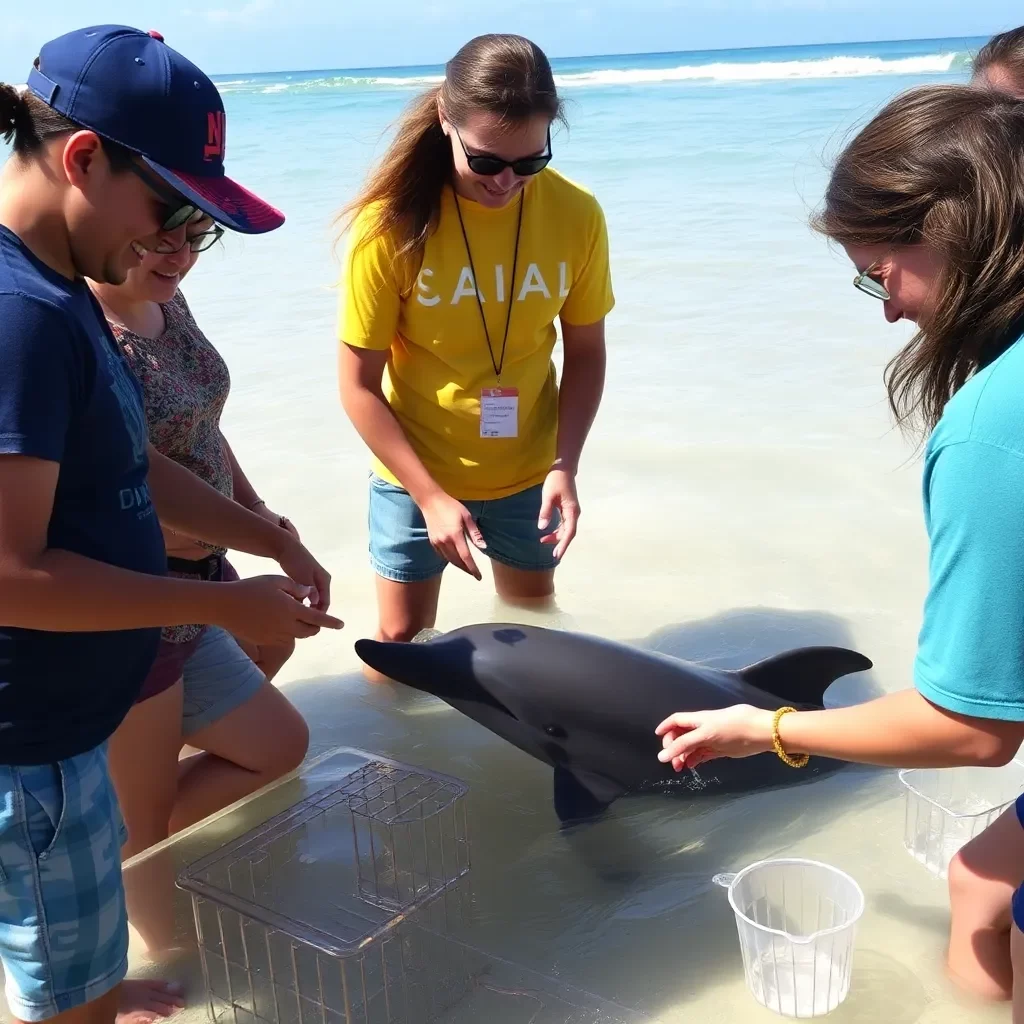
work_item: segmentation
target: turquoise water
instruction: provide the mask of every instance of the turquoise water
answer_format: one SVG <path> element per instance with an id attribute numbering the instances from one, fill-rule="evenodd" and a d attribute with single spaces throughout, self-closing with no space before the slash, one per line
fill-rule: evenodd
<path id="1" fill-rule="evenodd" d="M 862 122 L 897 90 L 920 83 L 966 80 L 971 56 L 984 40 L 961 39 L 584 58 L 554 62 L 571 126 L 554 134 L 555 166 L 595 191 L 608 216 L 618 306 L 608 324 L 615 350 L 631 354 L 618 364 L 609 406 L 625 414 L 640 392 L 654 403 L 652 418 L 631 425 L 635 431 L 663 430 L 658 411 L 674 406 L 669 387 L 686 373 L 691 407 L 719 407 L 716 380 L 730 380 L 737 409 L 719 425 L 747 428 L 754 397 L 809 344 L 831 344 L 819 331 L 843 307 L 873 323 L 878 311 L 852 299 L 849 268 L 806 230 L 807 213 L 819 200 L 828 160 L 849 129 Z M 232 369 L 253 383 L 271 370 L 298 401 L 316 369 L 330 377 L 337 264 L 332 257 L 332 219 L 386 145 L 389 129 L 415 90 L 439 78 L 441 67 L 222 76 L 219 81 L 228 110 L 228 170 L 281 208 L 289 218 L 284 228 L 267 238 L 227 238 L 225 251 L 205 257 L 187 286 L 220 342 L 239 354 Z M 819 406 L 810 433 L 824 431 L 836 408 L 818 385 L 804 399 Z M 773 335 L 770 350 L 742 336 L 754 326 Z M 736 352 L 743 351 L 744 378 L 734 375 Z M 652 379 L 652 362 L 667 371 Z"/>
<path id="2" fill-rule="evenodd" d="M 887 416 L 880 376 L 910 327 L 885 325 L 880 304 L 852 288 L 853 267 L 807 228 L 807 214 L 819 201 L 831 153 L 893 93 L 915 84 L 966 80 L 979 40 L 962 39 L 577 59 L 555 62 L 571 126 L 554 134 L 555 166 L 594 190 L 607 213 L 617 305 L 608 322 L 609 383 L 580 471 L 581 529 L 558 573 L 558 610 L 528 617 L 494 602 L 489 582 L 450 572 L 443 589 L 438 628 L 495 618 L 519 618 L 594 632 L 708 663 L 736 668 L 791 646 L 820 643 L 854 646 L 875 661 L 874 672 L 838 682 L 825 697 L 837 704 L 908 686 L 927 575 L 917 464 Z M 260 495 L 295 522 L 308 546 L 334 572 L 333 608 L 347 623 L 343 632 L 304 641 L 277 680 L 310 722 L 313 754 L 346 743 L 455 775 L 470 783 L 474 883 L 481 919 L 480 946 L 672 1024 L 770 1021 L 745 990 L 733 917 L 712 876 L 779 853 L 819 858 L 848 871 L 864 886 L 868 907 L 858 933 L 851 998 L 834 1020 L 912 1024 L 1006 1021 L 1004 1008 L 963 1007 L 943 979 L 947 891 L 903 850 L 903 804 L 895 773 L 842 775 L 799 790 L 719 801 L 645 798 L 622 802 L 609 822 L 575 836 L 559 836 L 551 809 L 551 772 L 438 702 L 363 684 L 351 644 L 376 628 L 373 583 L 366 556 L 366 451 L 339 408 L 335 379 L 333 216 L 356 188 L 404 103 L 441 69 L 415 68 L 223 76 L 229 172 L 286 211 L 285 227 L 259 239 L 232 236 L 203 256 L 183 288 L 203 328 L 228 359 L 234 384 L 223 425 L 236 454 Z M 241 555 L 234 561 L 245 576 L 271 567 Z"/>
<path id="3" fill-rule="evenodd" d="M 571 128 L 554 134 L 555 166 L 594 190 L 608 216 L 617 307 L 608 320 L 609 366 L 605 398 L 583 458 L 580 532 L 558 574 L 558 612 L 539 621 L 599 633 L 698 660 L 737 667 L 790 646 L 818 643 L 852 645 L 872 657 L 875 672 L 839 681 L 826 698 L 835 704 L 908 685 L 927 574 L 917 465 L 887 416 L 880 376 L 910 328 L 884 324 L 881 304 L 854 290 L 850 263 L 807 229 L 807 214 L 819 201 L 831 153 L 896 91 L 920 83 L 965 81 L 979 40 L 932 40 L 886 44 L 604 58 L 556 62 Z M 230 170 L 285 211 L 289 222 L 271 237 L 237 239 L 204 256 L 185 289 L 203 324 L 230 361 L 235 387 L 224 422 L 236 452 L 271 506 L 288 514 L 335 577 L 335 608 L 347 624 L 342 634 L 305 643 L 279 679 L 313 726 L 315 747 L 351 743 L 456 775 L 470 784 L 481 946 L 667 1021 L 766 1021 L 745 992 L 732 914 L 711 876 L 781 852 L 822 859 L 852 873 L 868 897 L 849 1006 L 836 1019 L 938 1024 L 1003 1019 L 999 1011 L 965 1013 L 942 979 L 946 894 L 902 848 L 903 810 L 895 773 L 845 776 L 794 792 L 719 802 L 641 800 L 619 808 L 611 822 L 571 840 L 557 835 L 550 808 L 550 773 L 444 706 L 365 687 L 351 645 L 376 628 L 373 583 L 366 556 L 366 450 L 339 409 L 334 368 L 337 263 L 331 258 L 331 216 L 351 197 L 412 91 L 436 79 L 438 68 L 224 77 Z M 493 602 L 489 585 L 452 572 L 444 584 L 437 627 L 525 616 Z M 257 571 L 257 560 L 238 559 L 242 571 Z"/>

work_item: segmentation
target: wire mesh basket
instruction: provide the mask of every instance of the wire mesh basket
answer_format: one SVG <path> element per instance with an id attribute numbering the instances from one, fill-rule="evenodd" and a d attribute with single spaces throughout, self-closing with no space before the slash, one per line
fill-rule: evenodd
<path id="1" fill-rule="evenodd" d="M 200 957 L 211 1019 L 246 1024 L 415 1024 L 430 1020 L 465 991 L 465 967 L 444 939 L 465 917 L 466 890 L 458 884 L 469 872 L 469 845 L 464 798 L 468 788 L 459 780 L 376 758 L 182 871 L 177 884 L 191 894 Z"/>

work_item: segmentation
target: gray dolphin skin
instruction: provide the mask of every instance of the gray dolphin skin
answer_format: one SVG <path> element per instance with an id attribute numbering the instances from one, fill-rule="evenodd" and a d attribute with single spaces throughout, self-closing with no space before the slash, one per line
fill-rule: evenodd
<path id="1" fill-rule="evenodd" d="M 794 784 L 838 770 L 845 763 L 816 757 L 802 770 L 788 766 L 772 752 L 740 759 L 720 758 L 680 774 L 657 760 L 662 741 L 655 734 L 656 725 L 673 712 L 707 710 L 745 703 L 772 710 L 786 704 L 801 709 L 822 708 L 824 690 L 839 677 L 870 669 L 873 663 L 859 652 L 837 647 L 804 647 L 787 651 L 735 671 L 712 668 L 595 636 L 511 623 L 468 624 L 424 642 L 386 643 L 360 638 L 354 646 L 363 663 L 395 681 L 437 697 L 486 728 L 554 769 L 554 808 L 562 824 L 597 818 L 617 797 L 674 783 L 689 794 L 742 792 Z"/>

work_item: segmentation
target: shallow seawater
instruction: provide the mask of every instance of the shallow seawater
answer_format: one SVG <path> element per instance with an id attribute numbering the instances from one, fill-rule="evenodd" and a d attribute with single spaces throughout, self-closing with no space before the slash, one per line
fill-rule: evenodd
<path id="1" fill-rule="evenodd" d="M 608 390 L 580 471 L 581 529 L 559 572 L 557 608 L 529 613 L 501 605 L 489 584 L 448 571 L 437 627 L 480 621 L 526 621 L 591 632 L 719 666 L 738 667 L 789 647 L 823 643 L 853 646 L 874 660 L 873 671 L 834 683 L 827 702 L 841 704 L 908 686 L 927 575 L 918 460 L 887 417 L 881 371 L 910 331 L 884 324 L 880 303 L 852 289 L 853 268 L 807 228 L 807 213 L 819 200 L 828 157 L 850 131 L 898 89 L 924 82 L 963 80 L 965 71 L 942 40 L 849 57 L 917 64 L 808 66 L 802 52 L 708 58 L 723 65 L 804 63 L 798 78 L 742 70 L 696 78 L 663 70 L 689 65 L 686 55 L 637 62 L 646 75 L 578 81 L 566 88 L 572 129 L 554 135 L 555 165 L 596 191 L 607 212 L 618 306 L 609 320 Z M 551 771 L 434 699 L 362 681 L 351 644 L 375 629 L 374 593 L 366 552 L 367 455 L 336 401 L 331 217 L 352 192 L 411 88 L 406 82 L 296 88 L 274 78 L 227 88 L 230 170 L 289 214 L 286 227 L 266 238 L 232 238 L 203 257 L 184 289 L 192 309 L 230 364 L 234 384 L 223 427 L 248 475 L 272 508 L 289 516 L 333 575 L 333 609 L 347 622 L 344 631 L 303 642 L 278 681 L 311 723 L 310 759 L 343 745 L 457 777 L 468 784 L 473 922 L 467 941 L 501 964 L 465 1018 L 504 1024 L 613 1020 L 611 1005 L 663 1021 L 750 1022 L 777 1020 L 746 992 L 733 914 L 713 875 L 782 853 L 820 859 L 849 871 L 864 889 L 868 907 L 858 929 L 850 996 L 831 1018 L 839 1023 L 944 1024 L 1009 1020 L 1007 1009 L 961 1002 L 942 976 L 947 916 L 946 889 L 903 849 L 903 796 L 895 773 L 852 768 L 811 784 L 726 798 L 682 785 L 667 793 L 621 799 L 600 823 L 561 832 L 551 806 Z M 286 787 L 251 802 L 130 868 L 172 917 L 172 945 L 194 929 L 186 895 L 169 884 L 180 864 L 270 817 L 296 795 Z M 189 1021 L 204 1014 L 195 953 L 148 967 L 136 934 L 133 967 L 189 978 Z M 238 555 L 242 574 L 274 570 L 268 563 Z M 495 990 L 548 992 L 542 1000 Z"/>

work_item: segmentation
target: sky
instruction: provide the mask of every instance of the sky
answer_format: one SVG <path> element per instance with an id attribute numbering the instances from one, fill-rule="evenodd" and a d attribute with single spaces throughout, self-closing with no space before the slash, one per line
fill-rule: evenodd
<path id="1" fill-rule="evenodd" d="M 116 23 L 160 31 L 169 43 L 210 74 L 287 70 L 310 70 L 442 63 L 468 39 L 485 31 L 514 31 L 530 37 L 552 57 L 860 41 L 983 36 L 1024 22 L 1024 8 L 1018 0 L 739 0 L 516 0 L 498 6 L 475 0 L 180 0 L 176 5 L 159 0 L 50 0 L 40 5 L 0 0 L 7 9 L 0 20 L 0 81 L 21 84 L 43 41 L 86 24 Z"/>

